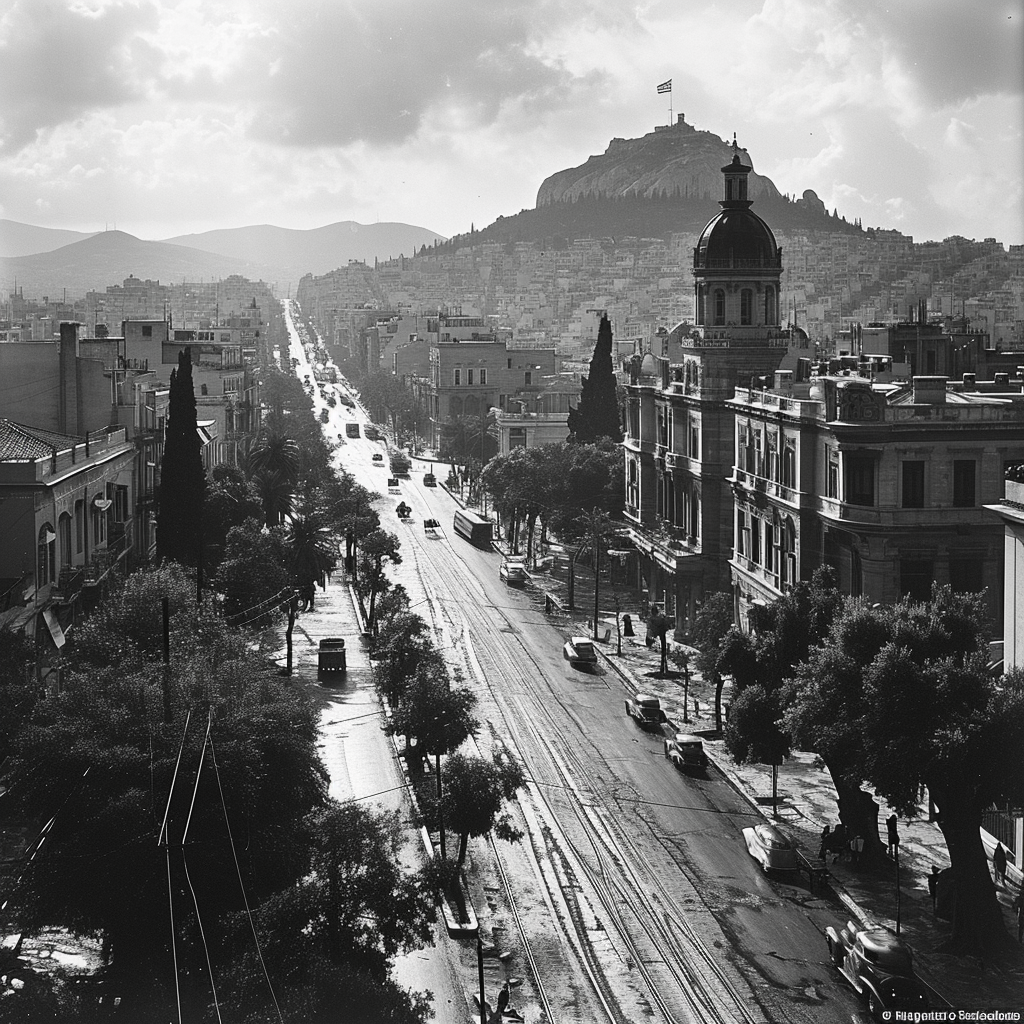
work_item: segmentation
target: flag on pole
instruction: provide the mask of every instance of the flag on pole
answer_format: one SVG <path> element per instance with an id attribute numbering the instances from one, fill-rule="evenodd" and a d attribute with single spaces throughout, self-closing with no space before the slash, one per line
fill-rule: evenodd
<path id="1" fill-rule="evenodd" d="M 670 79 L 665 82 L 658 85 L 657 88 L 657 94 L 671 93 L 672 89 L 672 80 Z"/>

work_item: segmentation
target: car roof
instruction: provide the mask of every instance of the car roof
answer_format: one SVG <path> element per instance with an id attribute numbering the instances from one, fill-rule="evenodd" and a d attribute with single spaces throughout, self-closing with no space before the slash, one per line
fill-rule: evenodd
<path id="1" fill-rule="evenodd" d="M 525 562 L 525 558 L 523 556 L 515 555 L 510 555 L 505 558 L 506 563 L 517 563 L 521 564 Z"/>
<path id="2" fill-rule="evenodd" d="M 698 737 L 692 734 L 680 733 L 676 733 L 674 738 L 676 743 L 702 743 L 702 740 Z"/>
<path id="3" fill-rule="evenodd" d="M 651 705 L 655 704 L 660 705 L 660 699 L 650 694 L 644 693 L 637 693 L 634 698 L 637 703 Z"/>
<path id="4" fill-rule="evenodd" d="M 783 833 L 773 826 L 767 823 L 763 822 L 754 826 L 755 831 L 762 835 L 762 837 L 769 838 L 777 842 L 789 843 L 788 839 Z"/>
<path id="5" fill-rule="evenodd" d="M 592 640 L 588 637 L 582 636 L 572 636 L 569 642 L 575 646 L 592 644 Z"/>

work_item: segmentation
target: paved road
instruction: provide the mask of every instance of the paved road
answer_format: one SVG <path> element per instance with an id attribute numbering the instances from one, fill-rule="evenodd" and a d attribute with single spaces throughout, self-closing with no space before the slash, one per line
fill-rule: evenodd
<path id="1" fill-rule="evenodd" d="M 403 564 L 394 571 L 454 664 L 460 665 L 480 697 L 481 749 L 505 745 L 522 760 L 532 781 L 518 808 L 524 842 L 476 848 L 473 866 L 484 929 L 510 953 L 503 966 L 489 965 L 489 990 L 503 973 L 525 978 L 518 1005 L 529 1021 L 545 1010 L 550 1020 L 627 1022 L 641 1019 L 706 1022 L 858 1020 L 858 1005 L 827 963 L 821 929 L 836 913 L 801 886 L 766 877 L 746 853 L 739 830 L 756 819 L 750 807 L 722 777 L 690 778 L 678 774 L 663 757 L 660 737 L 638 731 L 624 714 L 622 682 L 612 673 L 585 674 L 561 660 L 562 639 L 533 590 L 513 591 L 498 580 L 498 554 L 474 548 L 453 534 L 451 523 L 457 504 L 442 488 L 423 488 L 421 463 L 401 485 L 403 499 L 414 508 L 411 524 L 400 524 L 393 511 L 398 495 L 380 504 L 384 526 L 402 539 Z M 340 448 L 339 461 L 361 482 L 385 493 L 388 473 L 370 461 L 379 444 L 359 439 Z M 475 951 L 454 949 L 461 975 L 473 989 Z M 427 539 L 421 525 L 427 516 L 442 521 L 444 537 Z M 337 432 L 351 413 L 337 409 L 329 429 Z"/>

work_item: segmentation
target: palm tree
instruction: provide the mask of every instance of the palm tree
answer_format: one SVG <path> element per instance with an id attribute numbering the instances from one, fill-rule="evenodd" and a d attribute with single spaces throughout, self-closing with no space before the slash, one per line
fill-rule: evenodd
<path id="1" fill-rule="evenodd" d="M 298 480 L 301 456 L 299 444 L 285 433 L 263 429 L 258 435 L 246 454 L 245 463 L 246 472 L 259 491 L 264 510 L 266 525 L 271 527 L 281 524 L 286 513 L 291 510 L 295 488 Z"/>
<path id="2" fill-rule="evenodd" d="M 315 585 L 328 573 L 332 572 L 337 564 L 337 550 L 331 532 L 315 514 L 291 516 L 285 530 L 285 542 L 289 557 L 292 573 L 301 598 L 307 604 L 307 610 L 312 610 L 314 606 Z"/>

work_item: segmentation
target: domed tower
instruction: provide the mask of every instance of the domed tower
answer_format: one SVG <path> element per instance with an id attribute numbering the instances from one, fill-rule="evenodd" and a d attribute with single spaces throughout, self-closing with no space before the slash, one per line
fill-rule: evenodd
<path id="1" fill-rule="evenodd" d="M 695 306 L 697 325 L 704 327 L 706 336 L 715 329 L 746 328 L 730 334 L 736 341 L 745 338 L 755 341 L 764 338 L 764 328 L 779 328 L 779 282 L 782 270 L 781 251 L 770 228 L 762 219 L 750 210 L 751 202 L 747 197 L 747 177 L 753 168 L 742 162 L 734 139 L 734 154 L 731 163 L 723 167 L 725 198 L 720 201 L 721 212 L 707 224 L 694 250 Z"/>

